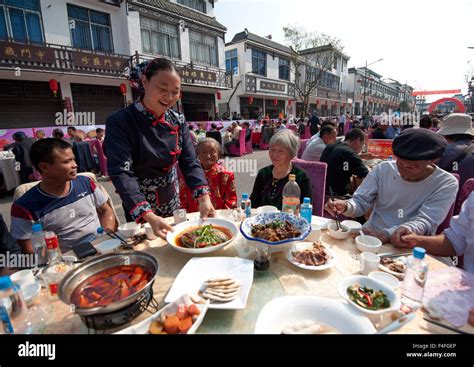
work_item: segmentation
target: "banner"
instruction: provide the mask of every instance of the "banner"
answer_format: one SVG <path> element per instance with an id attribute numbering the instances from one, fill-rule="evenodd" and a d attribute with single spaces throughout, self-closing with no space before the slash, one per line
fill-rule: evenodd
<path id="1" fill-rule="evenodd" d="M 390 139 L 369 139 L 368 142 L 368 152 L 381 159 L 388 159 L 389 156 L 392 156 L 394 158 L 393 154 L 392 145 L 392 140 Z"/>

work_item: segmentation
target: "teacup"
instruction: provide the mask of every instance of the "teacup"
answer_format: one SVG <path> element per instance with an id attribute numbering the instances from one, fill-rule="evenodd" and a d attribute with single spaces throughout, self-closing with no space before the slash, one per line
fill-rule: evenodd
<path id="1" fill-rule="evenodd" d="M 379 266 L 380 260 L 380 256 L 370 252 L 364 252 L 361 254 L 360 261 L 360 272 L 365 275 L 367 275 L 372 272 L 377 270 Z"/>

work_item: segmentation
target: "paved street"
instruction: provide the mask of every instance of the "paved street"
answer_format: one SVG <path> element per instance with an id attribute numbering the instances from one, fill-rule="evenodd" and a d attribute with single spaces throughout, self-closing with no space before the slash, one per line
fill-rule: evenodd
<path id="1" fill-rule="evenodd" d="M 225 161 L 227 166 L 235 171 L 235 175 L 237 187 L 238 198 L 240 199 L 243 192 L 251 193 L 256 175 L 258 170 L 270 164 L 270 160 L 268 155 L 268 151 L 260 151 L 258 150 L 253 153 L 242 157 L 237 157 L 227 158 Z M 115 189 L 112 183 L 103 179 L 99 178 L 100 183 L 104 186 L 111 197 L 122 224 L 125 222 L 124 214 L 119 196 L 115 193 Z M 12 200 L 12 195 L 10 195 L 0 200 L 0 210 L 6 223 L 10 226 L 10 212 Z"/>

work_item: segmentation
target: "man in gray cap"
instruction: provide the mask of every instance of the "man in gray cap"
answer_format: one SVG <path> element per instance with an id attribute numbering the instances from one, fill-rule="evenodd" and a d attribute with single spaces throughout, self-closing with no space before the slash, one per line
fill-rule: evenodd
<path id="1" fill-rule="evenodd" d="M 456 173 L 460 175 L 460 188 L 468 178 L 474 178 L 474 146 L 472 142 L 474 135 L 474 129 L 472 126 L 472 120 L 469 115 L 461 113 L 454 113 L 445 117 L 441 128 L 438 133 L 446 138 L 448 145 L 444 154 L 437 165 L 446 171 Z"/>
<path id="2" fill-rule="evenodd" d="M 350 200 L 343 200 L 327 201 L 326 210 L 333 214 L 337 212 L 353 218 L 362 216 L 372 208 L 372 213 L 363 227 L 365 233 L 376 236 L 384 243 L 390 242 L 396 246 L 403 247 L 407 245 L 402 241 L 402 236 L 412 233 L 423 235 L 435 234 L 438 226 L 442 223 L 455 199 L 459 184 L 454 176 L 436 166 L 435 163 L 444 153 L 447 143 L 444 138 L 431 130 L 410 128 L 404 131 L 393 141 L 393 151 L 397 161 L 384 162 L 376 166 L 367 176 Z"/>

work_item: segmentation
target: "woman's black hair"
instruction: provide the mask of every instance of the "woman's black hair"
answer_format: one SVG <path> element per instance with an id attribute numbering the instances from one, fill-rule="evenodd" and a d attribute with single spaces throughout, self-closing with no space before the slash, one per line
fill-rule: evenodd
<path id="1" fill-rule="evenodd" d="M 164 58 L 155 58 L 155 59 L 141 63 L 133 67 L 130 73 L 129 77 L 130 85 L 135 89 L 142 95 L 144 94 L 144 90 L 141 79 L 144 74 L 148 81 L 152 76 L 163 70 L 174 72 L 179 76 L 180 75 L 176 67 L 173 62 L 168 59 Z"/>

